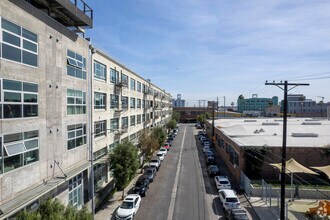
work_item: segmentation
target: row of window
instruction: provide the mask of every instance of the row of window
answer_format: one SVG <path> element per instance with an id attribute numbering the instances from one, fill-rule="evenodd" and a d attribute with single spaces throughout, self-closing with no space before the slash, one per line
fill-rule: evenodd
<path id="1" fill-rule="evenodd" d="M 224 149 L 229 156 L 229 158 L 230 162 L 234 165 L 239 166 L 239 156 L 238 152 L 236 152 L 232 146 L 224 141 L 217 133 L 216 135 L 216 139 L 218 146 L 219 146 Z"/>

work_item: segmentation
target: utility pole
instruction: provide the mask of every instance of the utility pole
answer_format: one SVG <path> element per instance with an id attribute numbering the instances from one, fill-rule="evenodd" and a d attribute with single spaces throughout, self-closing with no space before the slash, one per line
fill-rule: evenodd
<path id="1" fill-rule="evenodd" d="M 226 116 L 226 105 L 225 107 L 226 103 L 225 105 L 226 101 L 226 97 L 224 96 L 223 95 L 224 101 L 224 119 Z"/>
<path id="2" fill-rule="evenodd" d="M 215 128 L 214 124 L 215 114 L 215 103 L 216 102 L 212 101 L 213 112 L 212 123 L 212 144 L 214 147 L 215 142 L 214 144 L 215 134 Z"/>
<path id="3" fill-rule="evenodd" d="M 272 82 L 274 83 L 269 83 L 266 81 L 265 85 L 274 85 L 278 87 L 284 91 L 284 103 L 283 124 L 283 132 L 282 149 L 282 153 L 281 180 L 281 191 L 280 212 L 280 220 L 285 220 L 285 184 L 286 172 L 285 174 L 286 168 L 286 150 L 287 130 L 287 114 L 288 108 L 287 95 L 288 91 L 289 91 L 298 86 L 309 86 L 309 84 L 288 83 L 287 81 L 282 82 L 278 83 Z M 292 88 L 288 89 L 288 86 L 293 86 Z M 284 88 L 280 87 L 284 85 Z"/>

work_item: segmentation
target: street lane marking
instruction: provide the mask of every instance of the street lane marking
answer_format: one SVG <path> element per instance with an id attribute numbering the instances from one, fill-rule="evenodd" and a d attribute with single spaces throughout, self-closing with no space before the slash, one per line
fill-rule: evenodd
<path id="1" fill-rule="evenodd" d="M 184 142 L 185 138 L 186 128 L 186 126 L 184 130 L 183 138 L 180 150 L 179 159 L 176 173 L 175 180 L 171 196 L 171 199 L 169 208 L 168 213 L 167 220 L 171 220 L 173 219 L 175 203 L 177 191 L 178 186 L 178 182 L 180 173 L 181 165 L 181 159 Z"/>

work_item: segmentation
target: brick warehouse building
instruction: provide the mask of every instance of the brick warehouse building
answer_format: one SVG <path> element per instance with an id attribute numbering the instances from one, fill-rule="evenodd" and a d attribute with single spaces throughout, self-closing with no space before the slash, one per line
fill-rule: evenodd
<path id="1" fill-rule="evenodd" d="M 247 161 L 248 156 L 256 156 L 264 162 L 262 163 L 258 162 L 260 167 L 260 176 L 265 179 L 272 180 L 278 180 L 279 171 L 270 166 L 269 163 L 277 163 L 281 162 L 282 142 L 282 128 L 283 124 L 281 119 L 219 119 L 215 121 L 215 145 L 216 149 L 224 161 L 238 183 L 240 179 L 241 171 L 245 173 L 251 172 L 248 163 L 253 161 Z M 307 167 L 316 166 L 324 166 L 330 164 L 330 135 L 328 131 L 330 130 L 330 121 L 324 120 L 318 121 L 306 118 L 293 119 L 288 119 L 287 142 L 287 159 L 293 158 L 302 165 Z M 207 127 L 207 133 L 211 138 L 212 132 L 212 122 L 208 120 Z"/>

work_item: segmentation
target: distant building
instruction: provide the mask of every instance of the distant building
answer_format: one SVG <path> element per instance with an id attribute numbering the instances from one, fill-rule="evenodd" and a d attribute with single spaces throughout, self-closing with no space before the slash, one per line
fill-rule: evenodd
<path id="1" fill-rule="evenodd" d="M 330 103 L 323 103 L 323 101 L 318 102 L 318 103 L 314 100 L 310 99 L 306 99 L 306 97 L 302 94 L 289 94 L 288 97 L 288 112 L 289 114 L 293 114 L 293 116 L 308 117 L 326 117 L 327 115 L 327 106 L 330 106 Z M 284 107 L 283 103 L 283 99 L 281 102 L 281 112 L 283 112 Z"/>
<path id="2" fill-rule="evenodd" d="M 278 105 L 278 98 L 279 97 L 275 96 L 271 98 L 258 98 L 257 94 L 253 94 L 252 97 L 253 98 L 244 98 L 243 96 L 239 96 L 239 97 L 237 101 L 237 111 L 241 113 L 242 113 L 245 111 L 258 111 L 263 112 L 265 111 L 267 107 L 274 105 Z"/>
<path id="3" fill-rule="evenodd" d="M 177 97 L 177 99 L 173 99 L 173 102 L 172 100 L 173 105 L 171 106 L 176 107 L 185 107 L 185 100 L 181 99 L 181 94 L 178 94 Z"/>

